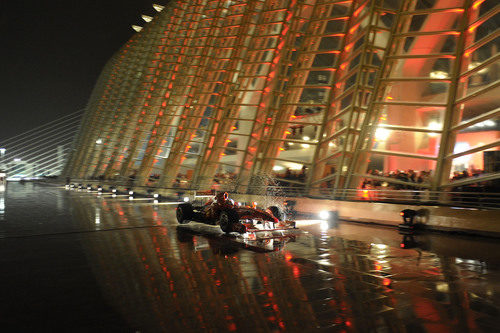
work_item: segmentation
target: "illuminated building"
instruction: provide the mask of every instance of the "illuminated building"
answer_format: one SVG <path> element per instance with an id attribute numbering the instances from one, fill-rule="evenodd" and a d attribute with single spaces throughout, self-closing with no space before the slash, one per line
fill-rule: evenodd
<path id="1" fill-rule="evenodd" d="M 499 164 L 500 126 L 500 55 L 500 8 L 497 0 L 388 0 L 348 1 L 321 0 L 181 1 L 155 7 L 157 15 L 142 17 L 147 21 L 143 28 L 135 26 L 136 33 L 109 61 L 97 82 L 71 156 L 63 174 L 76 178 L 135 179 L 135 185 L 204 188 L 217 184 L 231 188 L 256 184 L 262 175 L 272 175 L 285 184 L 304 188 L 311 193 L 327 189 L 357 188 L 367 176 L 388 184 L 414 184 L 411 180 L 388 176 L 401 170 L 425 171 L 419 186 L 435 190 L 500 178 Z M 465 170 L 477 176 L 450 181 L 454 174 Z"/>

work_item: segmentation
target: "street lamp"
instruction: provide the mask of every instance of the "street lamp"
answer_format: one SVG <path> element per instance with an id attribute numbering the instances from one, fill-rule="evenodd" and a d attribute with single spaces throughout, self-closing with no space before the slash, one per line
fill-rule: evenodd
<path id="1" fill-rule="evenodd" d="M 6 152 L 6 148 L 0 148 L 0 170 L 3 166 L 4 168 L 4 157 Z"/>

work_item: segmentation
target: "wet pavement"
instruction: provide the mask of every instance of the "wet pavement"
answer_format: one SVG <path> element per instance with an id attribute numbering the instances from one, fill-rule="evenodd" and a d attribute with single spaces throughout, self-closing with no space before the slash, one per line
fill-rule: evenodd
<path id="1" fill-rule="evenodd" d="M 437 234 L 424 234 L 406 238 L 389 228 L 341 223 L 340 228 L 322 231 L 317 224 L 305 225 L 289 237 L 250 241 L 221 234 L 219 228 L 195 223 L 179 226 L 175 220 L 174 205 L 111 196 L 43 185 L 9 183 L 5 192 L 0 192 L 0 257 L 1 277 L 0 327 L 5 331 L 138 332 L 277 332 L 495 332 L 500 326 L 500 244 L 499 240 Z"/>

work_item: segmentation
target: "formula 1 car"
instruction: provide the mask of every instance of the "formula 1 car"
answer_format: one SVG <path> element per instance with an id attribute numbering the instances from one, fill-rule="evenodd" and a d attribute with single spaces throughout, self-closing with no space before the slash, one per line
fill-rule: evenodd
<path id="1" fill-rule="evenodd" d="M 283 212 L 276 206 L 270 206 L 266 211 L 258 209 L 254 207 L 236 205 L 233 200 L 229 199 L 227 192 L 220 192 L 213 198 L 208 201 L 205 205 L 195 206 L 190 203 L 185 203 L 179 204 L 176 210 L 176 216 L 179 223 L 186 223 L 190 221 L 200 222 L 215 225 L 219 225 L 224 233 L 237 232 L 243 234 L 247 232 L 270 231 L 291 229 L 295 228 L 295 222 L 285 220 Z"/>

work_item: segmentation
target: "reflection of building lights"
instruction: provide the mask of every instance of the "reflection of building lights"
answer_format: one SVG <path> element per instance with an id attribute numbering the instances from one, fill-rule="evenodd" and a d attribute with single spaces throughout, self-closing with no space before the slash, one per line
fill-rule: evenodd
<path id="1" fill-rule="evenodd" d="M 457 142 L 454 147 L 454 152 L 452 153 L 456 154 L 461 153 L 470 149 L 470 147 L 469 143 L 465 142 Z M 465 155 L 456 158 L 453 160 L 453 164 L 456 165 L 465 164 L 463 165 L 468 166 L 469 160 L 470 162 L 471 156 L 469 155 Z"/>
<path id="2" fill-rule="evenodd" d="M 378 141 L 383 141 L 387 140 L 390 135 L 390 130 L 384 128 L 380 128 L 379 126 L 375 132 L 375 139 Z"/>
<path id="3" fill-rule="evenodd" d="M 439 292 L 448 293 L 449 291 L 449 287 L 448 283 L 444 282 L 439 282 L 437 283 L 436 284 L 436 290 Z"/>
<path id="4" fill-rule="evenodd" d="M 289 142 L 288 144 L 289 146 L 293 146 L 295 144 L 293 142 Z"/>
<path id="5" fill-rule="evenodd" d="M 328 146 L 332 147 L 336 145 L 332 142 L 329 142 Z"/>
<path id="6" fill-rule="evenodd" d="M 184 197 L 183 200 L 185 202 L 189 202 L 190 198 L 189 200 L 189 197 Z"/>
<path id="7" fill-rule="evenodd" d="M 478 62 L 471 62 L 468 66 L 468 70 L 472 70 L 473 69 L 480 65 L 480 63 Z M 477 73 L 482 74 L 486 73 L 487 71 L 488 73 L 488 68 L 486 67 L 484 68 L 483 68 L 477 71 Z"/>
<path id="8" fill-rule="evenodd" d="M 300 145 L 304 148 L 308 148 L 311 146 L 308 144 L 302 144 Z"/>
<path id="9" fill-rule="evenodd" d="M 320 226 L 321 231 L 327 231 L 329 229 L 329 225 L 328 221 L 321 221 Z"/>
<path id="10" fill-rule="evenodd" d="M 294 163 L 285 163 L 286 166 L 292 170 L 300 170 L 304 167 L 303 166 L 302 164 Z"/>
<path id="11" fill-rule="evenodd" d="M 384 244 L 371 243 L 371 246 L 377 249 L 382 250 L 386 250 L 388 246 Z"/>
<path id="12" fill-rule="evenodd" d="M 475 124 L 469 127 L 472 128 L 479 128 L 490 127 L 494 127 L 496 126 L 496 122 L 492 120 L 485 120 L 487 121 L 480 122 Z"/>
<path id="13" fill-rule="evenodd" d="M 430 130 L 441 130 L 441 125 L 438 123 L 434 121 L 431 121 L 427 127 Z M 431 137 L 435 137 L 439 134 L 437 133 L 431 132 L 433 133 L 428 133 L 428 136 Z"/>
<path id="14" fill-rule="evenodd" d="M 102 144 L 102 139 L 97 139 L 96 142 L 96 144 Z"/>
<path id="15" fill-rule="evenodd" d="M 471 70 L 478 66 L 480 64 L 477 62 L 471 62 L 468 66 L 468 70 Z"/>
<path id="16" fill-rule="evenodd" d="M 95 224 L 99 224 L 101 223 L 100 214 L 100 209 L 96 207 L 95 214 Z"/>
<path id="17" fill-rule="evenodd" d="M 303 139 L 305 141 L 309 141 L 310 139 L 310 137 L 306 136 L 304 136 Z"/>
<path id="18" fill-rule="evenodd" d="M 433 71 L 430 73 L 430 77 L 434 79 L 444 79 L 448 78 L 448 73 L 443 71 Z"/>
<path id="19" fill-rule="evenodd" d="M 284 170 L 284 167 L 282 166 L 276 165 L 273 167 L 273 171 L 280 171 Z"/>
<path id="20" fill-rule="evenodd" d="M 479 8 L 478 7 L 486 0 L 478 0 L 476 1 L 475 1 L 473 5 L 472 4 L 472 8 L 475 10 Z"/>

